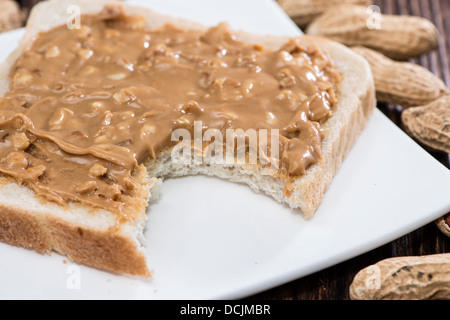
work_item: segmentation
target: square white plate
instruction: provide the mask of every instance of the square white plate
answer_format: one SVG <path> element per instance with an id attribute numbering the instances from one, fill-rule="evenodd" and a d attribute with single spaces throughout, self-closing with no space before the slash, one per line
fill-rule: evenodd
<path id="1" fill-rule="evenodd" d="M 202 176 L 182 178 L 165 181 L 159 201 L 150 207 L 148 226 L 145 234 L 148 254 L 155 276 L 147 281 L 125 276 L 120 276 L 73 264 L 57 254 L 46 255 L 0 243 L 0 299 L 239 299 L 307 275 L 356 256 L 387 243 L 424 225 L 450 211 L 450 172 L 408 137 L 380 112 L 376 110 L 367 127 L 348 156 L 325 196 L 323 203 L 312 220 L 306 221 L 299 215 L 265 196 L 254 193 L 248 187 Z M 280 35 L 300 35 L 299 31 L 275 3 L 270 0 L 195 1 L 166 0 L 144 2 L 150 7 L 162 12 L 212 25 L 227 20 L 233 28 L 253 32 Z M 23 34 L 23 30 L 0 34 L 0 60 L 4 59 Z"/>

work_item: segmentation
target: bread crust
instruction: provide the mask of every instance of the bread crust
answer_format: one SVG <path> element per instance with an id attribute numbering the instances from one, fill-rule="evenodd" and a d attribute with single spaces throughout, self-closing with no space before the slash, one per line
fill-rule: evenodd
<path id="1" fill-rule="evenodd" d="M 104 270 L 148 278 L 151 274 L 148 268 L 145 254 L 137 249 L 134 241 L 120 233 L 112 231 L 110 227 L 105 230 L 98 230 L 76 225 L 50 215 L 37 215 L 31 210 L 20 209 L 0 204 L 0 241 L 14 245 L 33 249 L 40 253 L 48 253 L 52 250 L 67 256 L 70 260 Z"/>
<path id="2" fill-rule="evenodd" d="M 72 261 L 85 264 L 100 269 L 140 276 L 146 278 L 151 276 L 144 252 L 135 239 L 118 229 L 110 228 L 92 228 L 78 225 L 72 221 L 59 217 L 19 205 L 4 204 L 0 201 L 0 241 L 23 247 L 32 248 L 38 252 L 47 253 L 53 250 L 69 257 Z M 275 186 L 272 196 L 278 201 L 287 204 L 293 208 L 299 208 L 306 218 L 312 217 L 322 200 L 325 192 L 346 155 L 367 123 L 375 104 L 375 96 L 370 68 L 365 60 L 350 50 L 334 42 L 312 37 L 303 37 L 303 41 L 317 44 L 330 53 L 340 72 L 344 72 L 344 82 L 349 88 L 340 86 L 341 91 L 336 114 L 326 122 L 326 128 L 329 132 L 323 142 L 323 160 L 308 169 L 307 174 L 294 181 L 293 191 L 289 197 L 283 196 L 283 189 L 287 182 L 274 177 L 271 181 Z M 0 68 L 0 96 L 9 90 L 9 69 L 38 32 L 47 30 L 66 21 L 66 10 L 69 5 L 77 4 L 82 10 L 81 14 L 98 12 L 107 4 L 122 5 L 128 14 L 141 14 L 148 18 L 148 27 L 153 28 L 169 22 L 182 27 L 197 29 L 206 27 L 196 23 L 184 20 L 171 18 L 151 11 L 110 0 L 89 1 L 85 0 L 53 0 L 39 3 L 32 11 L 25 34 L 18 47 Z M 270 48 L 277 48 L 286 41 L 287 37 L 264 36 L 238 32 L 238 39 L 263 44 Z M 346 71 L 347 65 L 353 65 L 359 72 Z M 16 185 L 20 192 L 25 192 L 24 187 Z M 351 75 L 356 79 L 347 79 L 345 74 Z M 145 224 L 145 219 L 137 223 Z M 257 190 L 268 194 L 265 190 Z M 235 170 L 243 169 L 236 166 Z"/>
<path id="3" fill-rule="evenodd" d="M 352 55 L 347 52 L 349 49 L 337 43 L 315 37 L 305 36 L 304 43 L 315 43 L 330 54 L 339 72 L 344 77 L 342 82 L 338 85 L 338 103 L 332 117 L 324 124 L 324 128 L 327 132 L 326 136 L 322 143 L 323 159 L 308 169 L 306 175 L 294 182 L 291 207 L 299 207 L 307 218 L 311 218 L 314 214 L 322 201 L 325 193 L 346 156 L 354 145 L 361 132 L 366 126 L 369 119 L 372 114 L 376 104 L 375 91 L 371 70 L 366 60 L 357 55 Z M 348 67 L 352 68 L 352 72 L 344 71 Z M 347 77 L 351 74 L 352 78 Z"/>

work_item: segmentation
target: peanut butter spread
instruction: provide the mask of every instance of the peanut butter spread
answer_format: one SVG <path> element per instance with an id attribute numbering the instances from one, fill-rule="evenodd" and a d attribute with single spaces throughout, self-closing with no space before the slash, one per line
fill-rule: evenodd
<path id="1" fill-rule="evenodd" d="M 188 30 L 166 25 L 155 30 L 145 29 L 145 19 L 137 16 L 126 16 L 119 10 L 105 9 L 101 14 L 81 16 L 81 28 L 71 30 L 64 25 L 38 35 L 15 63 L 10 72 L 10 91 L 0 99 L 0 172 L 31 188 L 39 197 L 62 204 L 75 201 L 117 212 L 122 217 L 127 215 L 140 182 L 136 175 L 144 165 L 175 145 L 171 138 L 172 132 L 178 128 L 192 129 L 195 121 L 201 121 L 204 130 L 214 128 L 224 132 L 229 128 L 280 129 L 279 149 L 280 161 L 278 174 L 288 177 L 301 176 L 309 166 L 321 159 L 322 124 L 331 116 L 336 101 L 335 88 L 339 78 L 328 56 L 314 46 L 303 46 L 299 40 L 291 40 L 277 50 L 268 50 L 261 46 L 238 41 L 226 24 L 220 24 L 205 31 Z"/>

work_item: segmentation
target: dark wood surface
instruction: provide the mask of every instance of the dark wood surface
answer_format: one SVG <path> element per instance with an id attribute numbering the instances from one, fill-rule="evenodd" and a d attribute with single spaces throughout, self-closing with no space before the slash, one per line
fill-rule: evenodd
<path id="1" fill-rule="evenodd" d="M 347 261 L 278 287 L 266 291 L 247 298 L 251 300 L 257 299 L 270 300 L 345 300 L 349 299 L 348 289 L 354 277 L 359 270 L 386 258 L 398 256 L 423 255 L 450 252 L 450 239 L 441 233 L 433 222 L 417 230 L 381 247 Z M 434 22 L 440 33 L 439 49 L 412 61 L 426 67 L 443 80 L 450 87 L 450 0 L 375 0 L 374 4 L 378 5 L 383 13 L 424 16 Z M 400 127 L 402 126 L 400 121 L 401 107 L 393 105 L 379 104 L 378 108 Z M 433 156 L 450 169 L 450 154 L 430 152 Z M 39 1 L 33 0 L 22 0 L 18 2 L 25 8 L 29 8 Z"/>

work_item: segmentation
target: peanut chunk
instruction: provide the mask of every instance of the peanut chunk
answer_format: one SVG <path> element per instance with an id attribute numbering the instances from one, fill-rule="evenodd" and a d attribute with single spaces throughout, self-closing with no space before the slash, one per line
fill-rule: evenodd
<path id="1" fill-rule="evenodd" d="M 93 74 L 98 72 L 99 70 L 98 68 L 90 65 L 89 65 L 82 68 L 79 73 L 81 75 L 93 75 Z"/>
<path id="2" fill-rule="evenodd" d="M 83 48 L 78 51 L 78 57 L 84 60 L 87 60 L 95 53 L 90 49 Z"/>
<path id="3" fill-rule="evenodd" d="M 271 112 L 266 112 L 266 122 L 269 124 L 274 124 L 276 122 L 276 118 L 274 114 Z"/>
<path id="4" fill-rule="evenodd" d="M 197 101 L 192 100 L 184 104 L 179 105 L 176 109 L 180 111 L 184 114 L 189 114 L 187 113 L 194 114 L 198 114 L 203 112 L 204 110 L 199 104 Z"/>
<path id="5" fill-rule="evenodd" d="M 129 71 L 133 72 L 134 70 L 134 65 L 128 58 L 124 57 L 125 58 L 121 58 L 116 61 L 116 64 L 128 70 Z"/>
<path id="6" fill-rule="evenodd" d="M 203 72 L 201 75 L 199 82 L 199 86 L 204 89 L 206 89 L 208 88 L 213 84 L 214 80 L 210 74 L 206 72 Z"/>
<path id="7" fill-rule="evenodd" d="M 288 52 L 284 50 L 282 50 L 278 53 L 276 66 L 280 68 L 285 66 L 293 61 L 293 56 Z"/>
<path id="8" fill-rule="evenodd" d="M 116 116 L 122 120 L 126 120 L 134 118 L 135 114 L 133 111 L 122 111 L 124 112 L 119 112 L 115 113 Z"/>
<path id="9" fill-rule="evenodd" d="M 156 127 L 154 125 L 147 123 L 146 123 L 141 127 L 140 131 L 140 135 L 143 137 L 148 135 L 153 134 L 156 132 Z"/>
<path id="10" fill-rule="evenodd" d="M 128 76 L 124 73 L 117 73 L 113 74 L 107 75 L 107 78 L 111 80 L 122 80 L 126 78 Z"/>
<path id="11" fill-rule="evenodd" d="M 29 71 L 23 68 L 21 68 L 14 74 L 13 79 L 13 85 L 15 89 L 23 89 L 29 86 L 33 80 L 33 77 Z"/>
<path id="12" fill-rule="evenodd" d="M 16 151 L 17 152 L 12 152 L 8 154 L 7 159 L 6 157 L 8 167 L 13 169 L 15 168 L 26 169 L 28 165 L 28 161 L 24 153 Z"/>
<path id="13" fill-rule="evenodd" d="M 91 34 L 92 33 L 92 29 L 89 27 L 85 25 L 81 25 L 79 29 L 76 29 L 77 35 L 80 40 L 84 40 L 88 38 Z"/>
<path id="14" fill-rule="evenodd" d="M 108 110 L 104 112 L 102 119 L 100 123 L 103 126 L 109 126 L 111 124 L 112 116 L 113 118 L 113 113 Z"/>
<path id="15" fill-rule="evenodd" d="M 216 69 L 223 67 L 225 68 L 229 66 L 226 63 L 219 59 L 213 59 L 208 62 L 208 66 L 211 68 Z"/>
<path id="16" fill-rule="evenodd" d="M 106 174 L 108 170 L 107 169 L 106 167 L 99 163 L 95 163 L 89 170 L 89 175 L 95 177 L 100 177 Z"/>
<path id="17" fill-rule="evenodd" d="M 237 60 L 236 61 L 236 65 L 239 67 L 253 67 L 256 63 L 256 55 L 254 54 L 248 54 L 248 55 L 241 56 L 243 55 L 238 56 Z"/>
<path id="18" fill-rule="evenodd" d="M 110 38 L 116 38 L 120 36 L 120 31 L 119 31 L 115 29 L 114 29 L 109 28 L 105 29 L 105 37 L 109 39 Z"/>
<path id="19" fill-rule="evenodd" d="M 151 68 L 153 64 L 151 60 L 146 60 L 146 61 L 141 64 L 142 65 L 137 66 L 137 69 L 143 71 L 147 71 Z"/>
<path id="20" fill-rule="evenodd" d="M 134 101 L 136 98 L 136 96 L 128 89 L 121 89 L 113 95 L 113 99 L 117 102 L 121 104 L 123 104 Z"/>
<path id="21" fill-rule="evenodd" d="M 13 135 L 12 138 L 14 147 L 19 150 L 23 150 L 27 149 L 30 144 L 30 142 L 25 133 L 24 132 L 20 132 Z"/>
<path id="22" fill-rule="evenodd" d="M 238 116 L 235 112 L 231 111 L 224 111 L 220 113 L 220 115 L 228 119 L 233 120 L 237 118 Z"/>
<path id="23" fill-rule="evenodd" d="M 128 177 L 124 178 L 124 183 L 127 188 L 131 190 L 133 190 L 137 189 L 137 186 L 133 178 L 131 177 Z"/>
<path id="24" fill-rule="evenodd" d="M 217 89 L 222 90 L 225 82 L 228 79 L 224 78 L 218 78 L 213 81 L 212 86 Z"/>
<path id="25" fill-rule="evenodd" d="M 49 48 L 45 51 L 45 57 L 48 58 L 55 58 L 59 56 L 60 55 L 60 51 L 58 47 L 59 46 L 53 46 Z"/>
<path id="26" fill-rule="evenodd" d="M 43 165 L 38 165 L 36 166 L 27 168 L 26 170 L 29 178 L 34 181 L 36 180 L 45 173 L 46 169 L 47 168 Z"/>
<path id="27" fill-rule="evenodd" d="M 163 112 L 159 110 L 151 110 L 146 112 L 139 118 L 139 122 L 141 122 L 153 117 L 161 114 Z"/>
<path id="28" fill-rule="evenodd" d="M 244 94 L 249 94 L 253 88 L 254 86 L 254 84 L 252 80 L 245 80 L 242 85 L 241 88 L 243 90 Z"/>
<path id="29" fill-rule="evenodd" d="M 121 189 L 119 185 L 118 184 L 115 184 L 108 186 L 107 191 L 107 198 L 114 199 L 112 200 L 116 200 L 120 197 L 121 193 Z"/>
<path id="30" fill-rule="evenodd" d="M 74 113 L 72 110 L 65 108 L 59 108 L 52 116 L 49 121 L 49 129 L 52 130 L 56 130 L 61 129 L 61 125 L 66 121 L 69 119 L 71 119 Z"/>
<path id="31" fill-rule="evenodd" d="M 104 144 L 110 142 L 110 137 L 107 135 L 99 135 L 99 136 L 95 138 L 93 142 L 95 143 L 93 144 Z"/>
<path id="32" fill-rule="evenodd" d="M 106 105 L 103 101 L 96 101 L 91 104 L 91 110 L 94 112 L 99 112 L 105 110 L 107 106 Z"/>
<path id="33" fill-rule="evenodd" d="M 290 75 L 287 76 L 280 80 L 280 88 L 282 89 L 290 87 L 296 84 L 296 80 L 294 76 Z"/>
<path id="34" fill-rule="evenodd" d="M 193 125 L 194 119 L 192 115 L 188 114 L 185 114 L 174 120 L 174 124 L 178 127 L 188 127 L 192 125 Z"/>
<path id="35" fill-rule="evenodd" d="M 78 185 L 75 189 L 75 191 L 80 194 L 87 194 L 92 192 L 97 188 L 97 184 L 96 181 L 88 181 Z"/>

